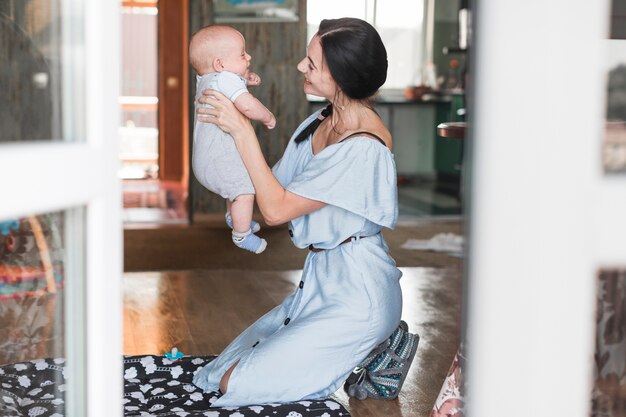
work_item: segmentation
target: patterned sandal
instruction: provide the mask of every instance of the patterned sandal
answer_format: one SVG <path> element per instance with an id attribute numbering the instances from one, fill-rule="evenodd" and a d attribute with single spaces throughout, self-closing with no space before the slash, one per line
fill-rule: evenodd
<path id="1" fill-rule="evenodd" d="M 419 336 L 408 332 L 408 325 L 402 320 L 400 325 L 388 339 L 375 348 L 348 378 L 344 386 L 349 396 L 362 400 L 368 398 L 391 400 L 397 397 L 405 379 L 416 352 L 419 341 Z"/>

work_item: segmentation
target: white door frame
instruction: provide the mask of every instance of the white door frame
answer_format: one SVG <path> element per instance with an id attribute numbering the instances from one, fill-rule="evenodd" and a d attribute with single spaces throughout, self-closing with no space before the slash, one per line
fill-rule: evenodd
<path id="1" fill-rule="evenodd" d="M 79 207 L 85 208 L 83 276 L 65 276 L 68 280 L 82 278 L 82 282 L 70 287 L 83 294 L 84 317 L 67 317 L 65 327 L 72 327 L 69 333 L 83 340 L 66 340 L 66 344 L 85 348 L 83 352 L 67 347 L 68 364 L 79 364 L 84 357 L 84 369 L 72 366 L 70 376 L 77 384 L 84 382 L 84 387 L 76 390 L 83 394 L 74 404 L 66 404 L 78 417 L 84 412 L 90 417 L 113 417 L 122 415 L 123 386 L 122 381 L 122 258 L 121 187 L 117 175 L 118 167 L 119 85 L 119 1 L 63 0 L 62 15 L 64 36 L 70 36 L 78 42 L 63 42 L 63 71 L 71 67 L 72 78 L 64 80 L 64 100 L 70 95 L 84 105 L 64 114 L 64 122 L 71 120 L 84 127 L 82 137 L 51 138 L 57 141 L 0 144 L 0 175 L 4 197 L 0 206 L 0 220 Z M 65 128 L 68 136 L 81 134 Z M 69 275 L 74 266 L 68 265 Z M 12 175 L 20 181 L 11 181 Z"/>

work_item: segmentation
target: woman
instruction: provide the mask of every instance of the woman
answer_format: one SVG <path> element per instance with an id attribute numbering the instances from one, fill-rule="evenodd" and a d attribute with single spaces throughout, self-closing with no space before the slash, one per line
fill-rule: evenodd
<path id="1" fill-rule="evenodd" d="M 399 280 L 401 273 L 388 253 L 388 248 L 380 232 L 383 227 L 393 228 L 397 219 L 397 194 L 391 135 L 372 106 L 370 99 L 385 82 L 387 70 L 386 50 L 376 30 L 366 22 L 358 19 L 322 20 L 319 30 L 308 46 L 307 55 L 296 67 L 304 76 L 304 93 L 325 97 L 332 104 L 308 117 L 294 133 L 281 160 L 271 170 L 267 164 L 249 120 L 240 114 L 224 96 L 209 90 L 199 100 L 214 107 L 200 111 L 199 121 L 215 123 L 232 135 L 256 190 L 257 203 L 266 223 L 276 225 L 289 222 L 289 232 L 296 247 L 309 249 L 300 284 L 296 292 L 238 336 L 218 357 L 195 375 L 194 383 L 207 391 L 221 390 L 224 395 L 211 405 L 221 407 L 324 398 L 336 391 L 360 362 L 399 326 L 402 307 L 402 298 Z"/>

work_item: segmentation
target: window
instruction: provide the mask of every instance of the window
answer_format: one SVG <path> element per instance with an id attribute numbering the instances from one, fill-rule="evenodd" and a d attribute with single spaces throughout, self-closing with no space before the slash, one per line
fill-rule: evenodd
<path id="1" fill-rule="evenodd" d="M 156 0 L 139 2 L 126 0 L 122 2 L 121 15 L 122 54 L 121 58 L 122 70 L 119 102 L 121 107 L 122 123 L 119 129 L 121 140 L 120 158 L 121 168 L 118 175 L 124 179 L 158 178 L 158 115 L 157 44 L 157 30 L 158 12 Z"/>
<path id="2" fill-rule="evenodd" d="M 410 85 L 414 85 L 422 71 L 423 44 L 424 0 L 385 0 L 384 4 L 375 0 L 315 0 L 307 2 L 307 29 L 308 41 L 314 36 L 321 20 L 329 18 L 352 17 L 363 19 L 372 24 L 379 32 L 387 50 L 389 67 L 387 80 L 383 89 L 403 89 Z"/>

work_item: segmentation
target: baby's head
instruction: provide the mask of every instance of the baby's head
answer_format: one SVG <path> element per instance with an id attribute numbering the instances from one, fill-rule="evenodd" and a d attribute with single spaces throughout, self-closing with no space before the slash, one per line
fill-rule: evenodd
<path id="1" fill-rule="evenodd" d="M 203 75 L 212 72 L 220 72 L 225 70 L 239 74 L 245 77 L 247 75 L 249 64 L 251 57 L 245 50 L 245 40 L 242 34 L 233 28 L 228 26 L 214 25 L 205 27 L 194 33 L 191 39 L 189 47 L 189 57 L 191 65 L 198 74 Z"/>

